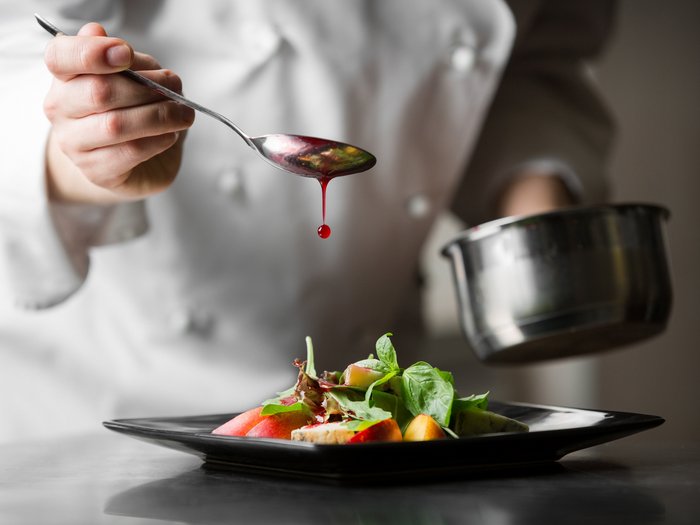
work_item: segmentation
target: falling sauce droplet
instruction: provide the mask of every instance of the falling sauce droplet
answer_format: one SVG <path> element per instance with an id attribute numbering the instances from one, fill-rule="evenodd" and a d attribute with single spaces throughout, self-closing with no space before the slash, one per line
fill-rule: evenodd
<path id="1" fill-rule="evenodd" d="M 322 214 L 323 224 L 317 229 L 319 237 L 323 239 L 327 239 L 331 234 L 331 228 L 327 225 L 325 220 L 326 216 L 326 194 L 327 186 L 329 182 L 332 177 L 326 176 L 322 176 L 318 178 L 318 180 L 321 186 L 322 194 Z"/>
<path id="2" fill-rule="evenodd" d="M 319 237 L 323 239 L 327 239 L 331 234 L 331 229 L 327 224 L 323 224 L 317 229 Z"/>

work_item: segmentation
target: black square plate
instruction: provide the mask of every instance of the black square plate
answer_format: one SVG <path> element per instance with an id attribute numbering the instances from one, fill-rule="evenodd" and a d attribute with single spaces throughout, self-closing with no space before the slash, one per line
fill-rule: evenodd
<path id="1" fill-rule="evenodd" d="M 295 441 L 211 435 L 212 430 L 236 414 L 205 415 L 186 417 L 123 419 L 103 422 L 108 429 L 156 444 L 199 456 L 209 466 L 289 477 L 302 477 L 326 481 L 353 482 L 441 478 L 471 472 L 557 461 L 568 453 L 610 441 L 655 427 L 665 422 L 661 417 L 649 415 L 491 401 L 488 409 L 530 425 L 530 431 L 524 433 L 490 434 L 473 437 L 422 442 L 384 442 L 349 445 L 321 445 Z"/>

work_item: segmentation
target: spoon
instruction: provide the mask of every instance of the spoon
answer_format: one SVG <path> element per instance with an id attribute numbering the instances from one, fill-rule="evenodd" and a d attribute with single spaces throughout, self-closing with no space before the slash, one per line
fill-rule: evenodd
<path id="1" fill-rule="evenodd" d="M 328 180 L 335 177 L 366 171 L 375 165 L 376 159 L 372 154 L 360 148 L 337 141 L 307 136 L 287 134 L 271 134 L 251 137 L 246 134 L 228 118 L 177 93 L 127 68 L 119 73 L 154 90 L 167 98 L 206 114 L 225 124 L 235 132 L 255 151 L 271 164 L 280 169 L 302 176 Z M 36 13 L 35 18 L 41 27 L 54 36 L 65 34 L 55 26 Z"/>

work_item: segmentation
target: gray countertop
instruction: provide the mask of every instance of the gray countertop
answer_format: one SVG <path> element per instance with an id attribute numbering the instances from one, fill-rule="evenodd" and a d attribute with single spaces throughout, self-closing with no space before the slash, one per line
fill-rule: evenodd
<path id="1" fill-rule="evenodd" d="M 179 523 L 306 524 L 460 524 L 555 524 L 568 523 L 655 524 L 659 523 L 700 524 L 700 443 L 655 443 L 651 432 L 568 455 L 559 462 L 542 467 L 477 474 L 457 480 L 428 483 L 346 487 L 205 469 L 197 457 L 105 432 L 65 439 L 22 443 L 0 446 L 0 524 L 13 524 Z"/>

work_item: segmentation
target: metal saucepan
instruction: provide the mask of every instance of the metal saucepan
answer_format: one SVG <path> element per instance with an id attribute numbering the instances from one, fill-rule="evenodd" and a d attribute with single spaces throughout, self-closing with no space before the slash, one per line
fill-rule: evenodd
<path id="1" fill-rule="evenodd" d="M 664 228 L 669 212 L 666 208 L 645 204 L 620 204 L 591 207 L 579 207 L 536 215 L 501 219 L 465 230 L 443 248 L 442 254 L 451 259 L 463 333 L 480 359 L 489 363 L 518 363 L 563 357 L 605 350 L 629 344 L 654 336 L 665 329 L 671 311 L 672 291 Z"/>

